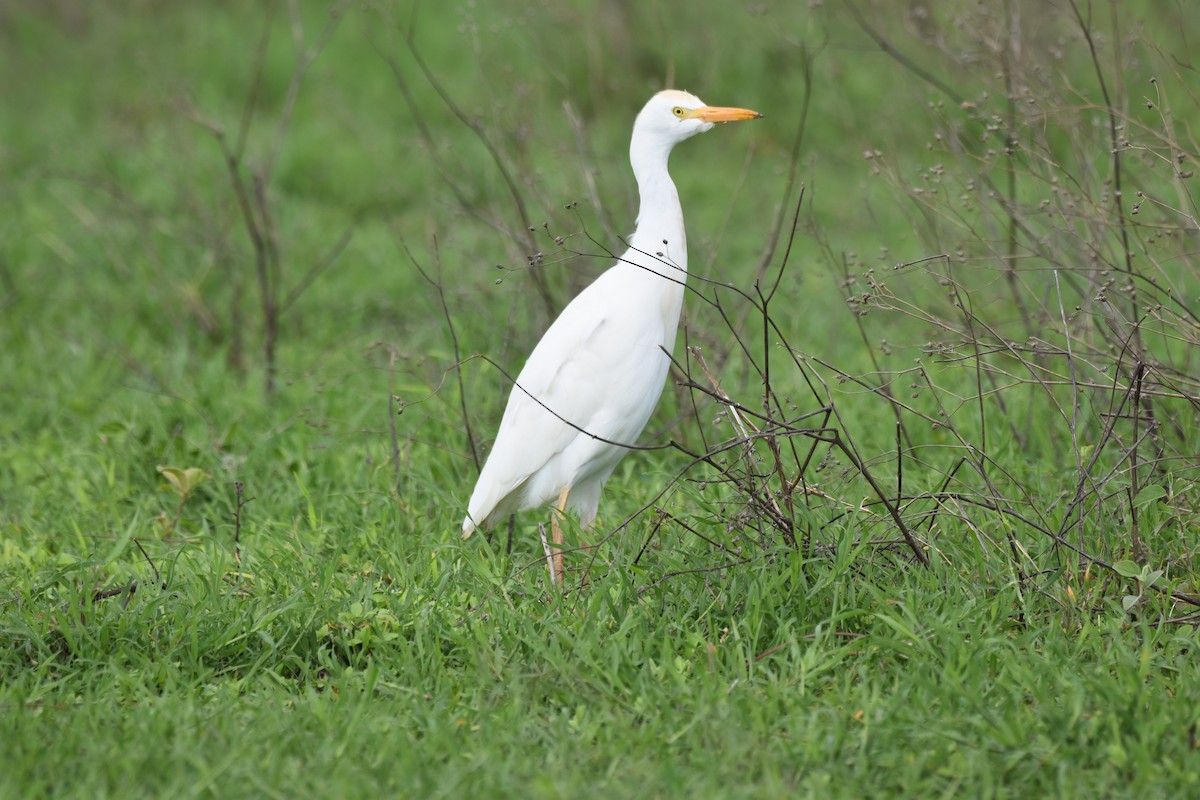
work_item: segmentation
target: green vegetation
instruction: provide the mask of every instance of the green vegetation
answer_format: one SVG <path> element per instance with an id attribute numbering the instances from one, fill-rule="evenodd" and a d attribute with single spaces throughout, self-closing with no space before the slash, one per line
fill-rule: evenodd
<path id="1" fill-rule="evenodd" d="M 1195 166 L 1200 107 L 1190 44 L 1200 40 L 1200 17 L 1178 3 L 1032 2 L 758 4 L 556 3 L 326 4 L 51 2 L 0 5 L 0 762 L 0 797 L 1040 797 L 1200 796 L 1200 661 L 1196 657 L 1200 451 L 1200 283 Z M 458 524 L 509 386 L 480 353 L 513 374 L 557 307 L 605 265 L 637 208 L 625 155 L 633 114 L 669 81 L 716 103 L 758 108 L 765 120 L 715 131 L 679 147 L 671 164 L 687 214 L 693 275 L 674 379 L 643 443 L 677 445 L 628 457 L 608 487 L 591 553 L 572 553 L 573 582 L 563 594 L 547 586 L 536 512 L 518 516 L 513 531 L 460 541 Z"/>

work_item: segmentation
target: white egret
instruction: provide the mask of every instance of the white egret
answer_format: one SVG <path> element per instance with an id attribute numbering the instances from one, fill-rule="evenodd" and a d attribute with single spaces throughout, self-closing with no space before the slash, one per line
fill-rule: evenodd
<path id="1" fill-rule="evenodd" d="M 654 95 L 635 118 L 629 157 L 641 197 L 636 229 L 622 258 L 568 304 L 532 351 L 513 387 L 493 446 L 472 493 L 463 525 L 463 539 L 516 511 L 541 507 L 553 501 L 551 579 L 561 581 L 563 540 L 559 517 L 570 509 L 585 529 L 594 521 L 603 485 L 630 446 L 635 444 L 657 404 L 665 382 L 684 297 L 687 262 L 684 222 L 677 191 L 668 171 L 668 158 L 675 144 L 713 128 L 715 123 L 760 118 L 761 113 L 739 108 L 711 107 L 687 92 L 668 90 Z"/>

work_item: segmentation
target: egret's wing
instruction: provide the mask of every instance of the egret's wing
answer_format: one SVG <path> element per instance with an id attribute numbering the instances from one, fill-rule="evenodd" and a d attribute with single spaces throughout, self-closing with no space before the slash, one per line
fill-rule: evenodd
<path id="1" fill-rule="evenodd" d="M 631 399 L 614 378 L 626 365 L 638 331 L 646 331 L 643 313 L 622 283 L 612 269 L 587 288 L 566 307 L 537 344 L 517 378 L 492 449 L 471 498 L 465 533 L 521 506 L 521 493 L 528 479 L 583 434 L 577 427 L 609 439 L 613 427 L 610 420 L 623 418 L 622 406 Z M 643 351 L 653 345 L 658 359 L 666 359 L 654 344 L 644 343 Z M 527 498 L 533 506 L 553 498 Z M 640 325 L 631 324 L 635 317 L 643 317 Z M 655 383 L 661 390 L 661 371 Z M 592 430 L 598 423 L 602 430 Z"/>

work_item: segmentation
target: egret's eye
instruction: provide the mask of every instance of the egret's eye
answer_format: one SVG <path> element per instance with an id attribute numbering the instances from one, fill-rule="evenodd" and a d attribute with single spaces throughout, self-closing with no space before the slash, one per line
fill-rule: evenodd
<path id="1" fill-rule="evenodd" d="M 678 118 L 685 118 L 686 112 L 684 108 L 677 106 L 673 108 L 673 114 Z"/>

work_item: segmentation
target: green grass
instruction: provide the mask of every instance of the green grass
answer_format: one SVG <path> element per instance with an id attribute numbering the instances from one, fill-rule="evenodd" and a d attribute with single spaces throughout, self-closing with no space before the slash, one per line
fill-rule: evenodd
<path id="1" fill-rule="evenodd" d="M 408 5 L 350 6 L 302 85 L 267 194 L 279 242 L 284 295 L 349 227 L 352 242 L 282 316 L 278 391 L 266 396 L 255 261 L 218 144 L 197 113 L 236 138 L 266 21 L 258 3 L 213 5 L 27 3 L 0 8 L 0 465 L 0 797 L 676 797 L 1183 797 L 1200 795 L 1200 669 L 1189 597 L 1197 595 L 1197 330 L 1186 314 L 1200 292 L 1190 166 L 1200 109 L 1188 92 L 1187 44 L 1200 37 L 1196 19 L 1149 4 L 1096 5 L 1092 31 L 1123 137 L 1124 217 L 1113 211 L 1107 117 L 1086 43 L 1067 8 L 1022 7 L 1018 106 L 1009 108 L 992 44 L 1007 3 L 950 3 L 923 21 L 884 4 L 859 3 L 892 44 L 970 103 L 963 107 L 879 50 L 846 7 L 712 4 L 681 16 L 658 4 L 420 4 L 415 40 L 433 75 L 499 150 L 548 255 L 544 279 L 557 306 L 603 266 L 604 221 L 627 233 L 637 206 L 625 157 L 632 115 L 668 75 L 711 102 L 760 108 L 766 119 L 700 136 L 673 156 L 697 275 L 748 291 L 782 199 L 803 98 L 802 60 L 813 54 L 812 105 L 796 172 L 807 188 L 797 236 L 764 345 L 759 313 L 719 291 L 754 359 L 771 358 L 773 390 L 800 415 L 830 401 L 834 419 L 932 562 L 921 569 L 874 491 L 839 450 L 818 445 L 792 518 L 810 546 L 794 548 L 749 505 L 748 486 L 785 496 L 773 473 L 754 479 L 737 457 L 679 474 L 688 459 L 671 449 L 628 457 L 606 490 L 591 584 L 562 595 L 548 590 L 533 512 L 518 517 L 511 554 L 503 531 L 462 541 L 457 532 L 475 474 L 441 301 L 407 257 L 441 280 L 462 354 L 484 353 L 514 372 L 547 322 L 509 191 L 482 143 L 438 98 L 403 43 Z M 247 135 L 243 176 L 268 159 L 295 62 L 287 4 L 277 6 Z M 761 379 L 714 308 L 691 296 L 685 327 L 736 399 L 760 409 Z M 727 413 L 673 386 L 643 440 L 700 448 L 733 436 Z M 470 422 L 486 445 L 508 386 L 477 359 L 462 369 Z M 1133 420 L 1130 348 L 1115 346 L 1132 307 L 1140 323 L 1148 402 Z M 205 477 L 181 498 L 158 468 L 200 469 Z M 323 4 L 300 3 L 305 38 L 313 42 L 328 17 Z M 1011 120 L 1020 148 L 1010 162 L 995 132 Z M 1124 273 L 1120 219 L 1132 238 L 1136 272 Z M 803 458 L 812 441 L 776 433 L 787 467 L 791 443 Z M 563 101 L 584 121 L 582 158 Z M 419 114 L 409 108 L 386 57 L 392 56 Z M 750 465 L 775 463 L 764 441 Z M 602 208 L 586 198 L 590 170 Z M 1135 518 L 1146 552 L 1130 543 Z"/>

